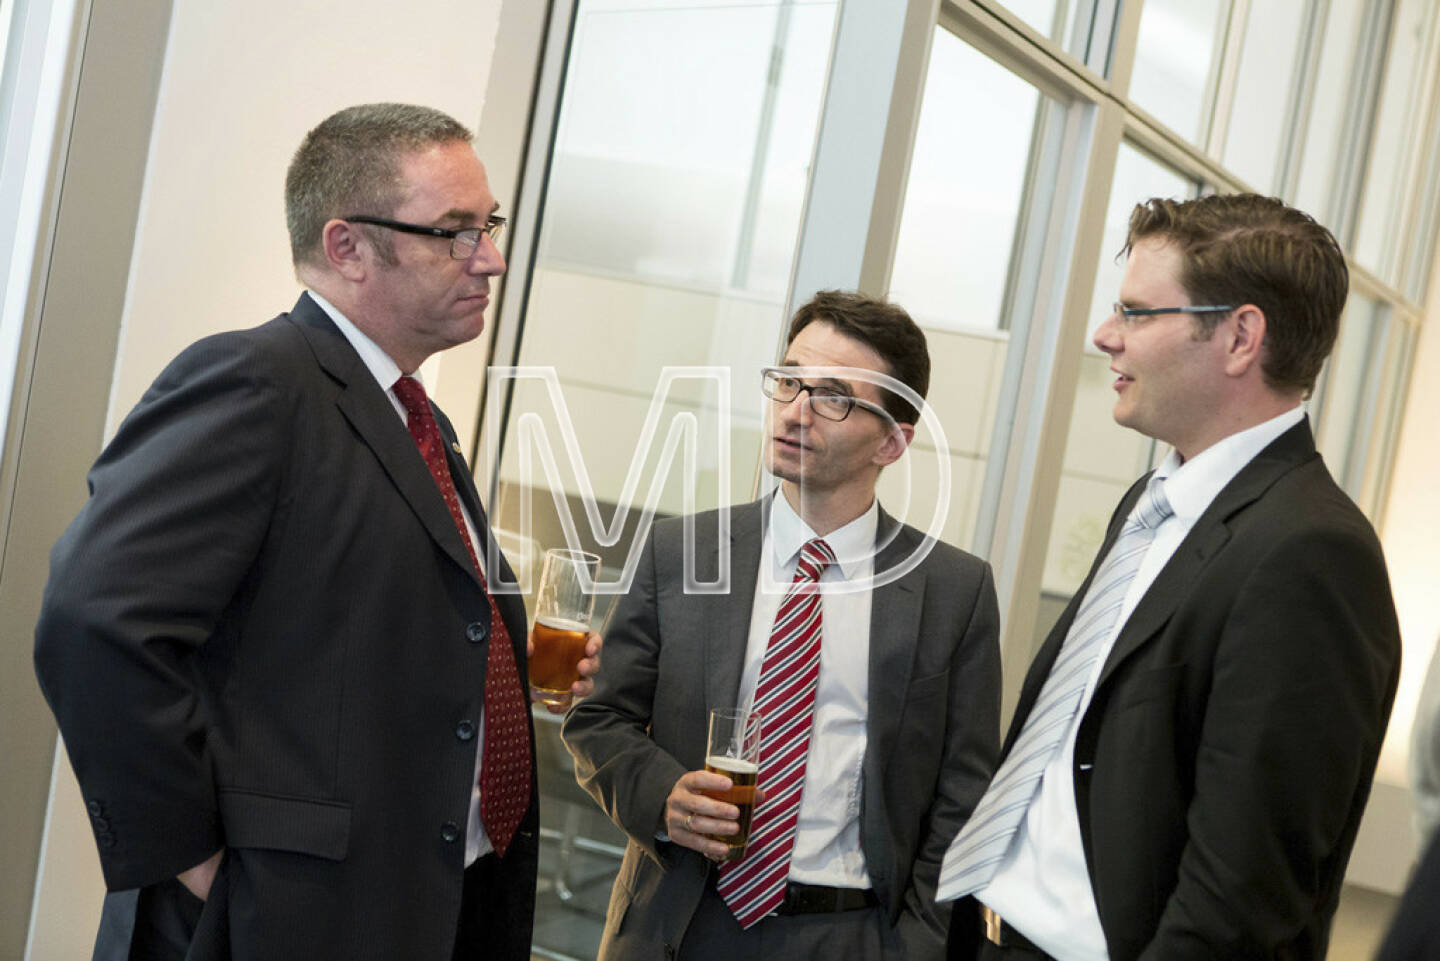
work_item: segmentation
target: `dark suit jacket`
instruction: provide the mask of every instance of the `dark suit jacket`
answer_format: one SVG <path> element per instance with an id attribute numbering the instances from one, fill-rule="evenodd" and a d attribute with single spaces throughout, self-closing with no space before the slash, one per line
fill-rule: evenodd
<path id="1" fill-rule="evenodd" d="M 1375 961 L 1432 961 L 1440 956 L 1440 913 L 1436 910 L 1440 902 L 1440 833 L 1433 837 L 1409 882 Z"/>
<path id="2" fill-rule="evenodd" d="M 1398 679 L 1400 640 L 1384 559 L 1370 523 L 1330 478 L 1315 448 L 1307 421 L 1286 432 L 1246 465 L 1204 512 L 1125 623 L 1103 668 L 1093 699 L 1079 725 L 1073 778 L 1087 864 L 1111 961 L 1208 959 L 1323 959 L 1345 868 L 1368 792 Z M 1089 584 L 1088 577 L 1041 648 L 1026 678 L 1005 747 L 1012 744 L 1039 692 Z M 1103 559 L 1144 487 L 1143 477 L 1119 504 L 1097 559 Z"/>
<path id="3" fill-rule="evenodd" d="M 737 705 L 765 523 L 765 506 L 754 502 L 731 511 L 731 573 L 729 594 L 687 595 L 683 591 L 684 518 L 667 519 L 654 525 L 629 594 L 620 600 L 606 637 L 605 668 L 597 677 L 595 693 L 572 709 L 563 729 L 580 781 L 631 840 L 609 904 L 601 958 L 656 958 L 680 942 L 702 894 L 710 864 L 696 852 L 656 839 L 666 798 L 681 774 L 703 767 L 710 709 Z M 897 581 L 874 591 L 870 632 L 868 740 L 863 764 L 860 836 L 870 878 L 881 903 L 915 958 L 941 954 L 947 909 L 934 903 L 939 864 L 950 841 L 978 800 L 994 766 L 998 733 L 999 691 L 998 611 L 989 565 L 948 545 L 936 543 L 923 563 Z M 876 572 L 893 568 L 923 540 L 919 531 L 898 524 L 881 511 L 877 543 L 897 535 L 876 557 Z M 716 514 L 695 517 L 699 580 L 714 581 L 718 572 Z"/>
<path id="4" fill-rule="evenodd" d="M 308 296 L 291 312 L 255 329 L 206 337 L 171 362 L 127 418 L 89 475 L 91 498 L 56 546 L 36 638 L 36 671 L 60 726 L 93 823 L 107 886 L 115 892 L 152 885 L 227 849 L 192 956 L 276 959 L 449 959 L 459 913 L 466 823 L 477 745 L 462 723 L 481 716 L 491 610 L 453 521 L 401 418 L 342 334 Z M 515 939 L 503 956 L 528 958 L 536 859 L 537 819 L 534 803 L 503 864 L 514 894 L 494 908 L 510 918 Z M 458 447 L 448 453 L 458 489 L 485 539 L 489 529 Z M 517 596 L 497 598 L 524 677 L 525 614 Z"/>

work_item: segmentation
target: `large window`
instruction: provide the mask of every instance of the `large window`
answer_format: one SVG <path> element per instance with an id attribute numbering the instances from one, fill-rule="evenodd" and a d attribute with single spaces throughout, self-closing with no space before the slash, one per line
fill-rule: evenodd
<path id="1" fill-rule="evenodd" d="M 533 148 L 539 224 L 533 243 L 510 258 L 527 273 L 501 318 L 518 346 L 499 360 L 554 369 L 585 474 L 568 462 L 549 385 L 537 380 L 491 385 L 485 418 L 499 489 L 491 515 L 521 569 L 566 538 L 566 511 L 580 522 L 575 534 L 615 571 L 629 548 L 639 510 L 630 511 L 615 543 L 597 543 L 585 520 L 589 505 L 610 525 L 621 502 L 638 509 L 656 478 L 654 507 L 663 514 L 749 500 L 763 482 L 757 368 L 778 356 L 786 305 L 825 285 L 856 286 L 904 305 L 928 333 L 933 369 L 930 399 L 948 443 L 922 428 L 908 458 L 881 475 L 880 497 L 889 512 L 922 524 L 947 492 L 925 480 L 943 462 L 952 477 L 942 538 L 990 560 L 1001 597 L 1007 709 L 1036 645 L 1084 577 L 1122 492 L 1167 451 L 1113 421 L 1113 373 L 1091 339 L 1119 293 L 1128 215 L 1138 201 L 1251 188 L 1285 197 L 1332 227 L 1350 259 L 1353 289 L 1339 342 L 1309 408 L 1327 464 L 1370 517 L 1380 517 L 1421 313 L 1419 305 L 1440 204 L 1436 104 L 1437 8 L 1426 0 L 1147 0 L 1141 7 L 1110 0 L 611 0 L 576 0 L 563 83 L 538 109 L 554 112 L 554 137 Z M 542 786 L 549 800 L 536 953 L 547 958 L 592 957 L 621 838 L 569 781 L 552 735 L 543 733 Z M 682 414 L 695 414 L 694 472 L 658 467 L 667 426 Z M 720 368 L 731 381 L 678 380 L 658 404 L 659 436 L 643 431 L 665 366 Z M 905 55 L 891 62 L 855 58 L 851 23 L 898 38 Z M 535 425 L 544 425 L 556 457 L 552 476 L 536 456 Z M 916 14 L 939 6 L 936 23 Z"/>

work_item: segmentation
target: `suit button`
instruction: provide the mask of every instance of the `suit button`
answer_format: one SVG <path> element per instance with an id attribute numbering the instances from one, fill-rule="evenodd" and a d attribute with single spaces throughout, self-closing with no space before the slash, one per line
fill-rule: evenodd
<path id="1" fill-rule="evenodd" d="M 465 720 L 458 724 L 455 732 L 458 739 L 462 741 L 469 741 L 475 736 L 476 730 L 475 726 L 471 721 Z"/>
<path id="2" fill-rule="evenodd" d="M 468 625 L 466 629 L 466 636 L 468 641 L 473 644 L 477 644 L 482 642 L 488 638 L 490 629 L 488 623 L 476 621 Z"/>
<path id="3" fill-rule="evenodd" d="M 114 836 L 108 833 L 102 833 L 97 836 L 97 841 L 101 847 L 106 849 L 113 848 L 117 842 Z"/>
<path id="4" fill-rule="evenodd" d="M 97 832 L 103 833 L 108 831 L 109 823 L 104 817 L 94 817 L 92 821 L 93 826 Z"/>
<path id="5" fill-rule="evenodd" d="M 90 815 L 97 817 L 101 815 L 103 811 L 102 806 L 99 801 L 92 800 L 87 805 L 87 810 Z"/>
<path id="6" fill-rule="evenodd" d="M 459 827 L 453 822 L 446 822 L 441 826 L 440 835 L 443 840 L 448 843 L 454 843 L 459 837 Z"/>

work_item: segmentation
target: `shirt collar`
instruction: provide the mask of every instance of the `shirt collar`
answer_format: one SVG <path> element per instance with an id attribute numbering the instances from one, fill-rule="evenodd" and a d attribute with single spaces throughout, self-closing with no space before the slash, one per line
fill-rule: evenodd
<path id="1" fill-rule="evenodd" d="M 1157 467 L 1155 473 L 1165 481 L 1164 491 L 1177 519 L 1188 526 L 1193 524 L 1219 493 L 1250 461 L 1275 440 L 1302 420 L 1305 415 L 1304 405 L 1298 406 L 1262 423 L 1224 438 L 1182 464 L 1173 448 Z"/>
<path id="2" fill-rule="evenodd" d="M 862 575 L 872 568 L 878 523 L 878 499 L 873 499 L 869 508 L 857 518 L 823 537 L 834 553 L 843 578 L 849 580 Z M 774 564 L 777 571 L 792 569 L 804 544 L 818 536 L 799 516 L 777 487 L 773 498 L 769 525 Z"/>
<path id="3" fill-rule="evenodd" d="M 313 290 L 307 290 L 308 295 L 330 318 L 356 351 L 363 363 L 384 390 L 390 391 L 403 372 L 389 355 L 322 296 Z M 418 370 L 412 375 L 423 383 Z"/>

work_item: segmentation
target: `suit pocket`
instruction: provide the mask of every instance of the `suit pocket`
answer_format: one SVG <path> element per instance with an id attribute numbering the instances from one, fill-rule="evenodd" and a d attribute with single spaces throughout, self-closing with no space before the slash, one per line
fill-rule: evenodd
<path id="1" fill-rule="evenodd" d="M 220 791 L 219 799 L 220 814 L 227 845 L 231 847 L 276 850 L 300 853 L 335 861 L 343 860 L 347 852 L 351 820 L 351 805 L 339 802 L 275 795 L 232 789 Z"/>

